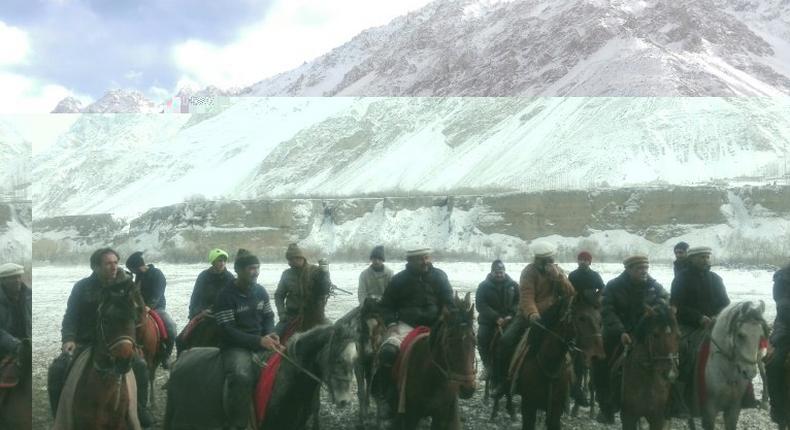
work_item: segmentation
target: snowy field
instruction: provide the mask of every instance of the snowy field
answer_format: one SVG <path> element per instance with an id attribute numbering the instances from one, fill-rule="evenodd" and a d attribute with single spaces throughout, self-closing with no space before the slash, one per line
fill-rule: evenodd
<path id="1" fill-rule="evenodd" d="M 33 273 L 33 283 L 34 395 L 34 428 L 49 428 L 50 422 L 46 389 L 46 368 L 60 351 L 60 326 L 71 288 L 76 281 L 91 274 L 87 266 L 35 266 Z M 772 324 L 776 309 L 772 297 L 772 271 L 761 269 L 748 270 L 714 267 L 714 271 L 722 277 L 732 301 L 751 300 L 763 300 L 766 304 L 766 319 Z M 157 264 L 168 279 L 166 295 L 168 309 L 180 330 L 186 323 L 190 295 L 197 275 L 207 265 L 189 265 Z M 356 289 L 358 276 L 366 264 L 331 264 L 332 281 L 339 287 L 351 291 L 353 295 L 340 294 L 330 299 L 327 309 L 327 316 L 334 321 L 357 305 Z M 446 272 L 454 289 L 461 295 L 467 292 L 474 292 L 478 284 L 484 279 L 490 268 L 487 263 L 446 263 L 439 261 L 434 264 Z M 499 423 L 488 423 L 485 418 L 490 411 L 490 407 L 482 405 L 482 389 L 472 399 L 461 401 L 465 415 L 465 428 L 500 428 L 514 425 L 505 419 Z M 262 264 L 258 282 L 265 287 L 272 297 L 281 272 L 288 267 L 284 264 Z M 744 411 L 741 428 L 766 428 L 769 424 L 766 411 Z M 330 408 L 326 408 L 328 428 L 350 428 L 354 423 L 349 413 L 336 413 Z M 672 268 L 667 265 L 654 265 L 650 274 L 669 290 L 672 278 Z M 621 273 L 622 266 L 618 264 L 594 264 L 593 268 L 600 272 L 606 282 Z M 607 428 L 587 419 L 566 419 L 565 424 L 573 428 Z M 516 280 L 525 263 L 506 263 L 508 273 Z M 157 387 L 158 408 L 154 415 L 161 416 L 164 409 L 164 395 Z M 576 263 L 562 263 L 562 267 L 568 272 L 576 267 Z M 166 372 L 159 371 L 158 388 L 166 379 Z M 396 273 L 404 266 L 398 262 L 390 265 Z M 761 391 L 760 381 L 756 381 L 758 396 Z M 619 428 L 619 424 L 610 428 Z"/>

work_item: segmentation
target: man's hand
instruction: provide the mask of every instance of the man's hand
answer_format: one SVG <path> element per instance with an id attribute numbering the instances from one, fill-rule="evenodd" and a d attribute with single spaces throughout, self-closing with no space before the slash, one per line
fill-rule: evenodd
<path id="1" fill-rule="evenodd" d="M 275 334 L 270 334 L 260 338 L 260 344 L 263 348 L 271 350 L 276 350 L 281 349 L 281 345 L 279 341 L 279 337 Z"/>
<path id="2" fill-rule="evenodd" d="M 700 320 L 700 324 L 706 329 L 711 327 L 713 322 L 713 321 L 710 317 L 706 316 L 702 316 Z"/>
<path id="3" fill-rule="evenodd" d="M 496 322 L 497 326 L 503 326 L 505 322 L 505 319 L 500 317 L 501 318 L 498 318 Z"/>
<path id="4" fill-rule="evenodd" d="M 537 313 L 532 313 L 534 314 L 530 314 L 528 318 L 530 323 L 536 322 L 540 317 L 541 316 Z"/>
<path id="5" fill-rule="evenodd" d="M 633 342 L 628 334 L 629 333 L 622 333 L 621 338 L 621 343 L 625 346 L 629 345 Z"/>
<path id="6" fill-rule="evenodd" d="M 76 343 L 72 341 L 67 341 L 62 344 L 62 352 L 70 354 L 72 354 L 76 348 Z"/>

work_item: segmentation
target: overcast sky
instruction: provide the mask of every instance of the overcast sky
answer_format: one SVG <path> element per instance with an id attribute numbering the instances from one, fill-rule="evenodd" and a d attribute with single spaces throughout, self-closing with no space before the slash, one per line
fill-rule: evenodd
<path id="1" fill-rule="evenodd" d="M 0 101 L 0 113 L 43 113 L 51 111 L 59 100 L 71 95 L 87 103 L 100 97 L 109 89 L 136 89 L 158 101 L 172 95 L 183 86 L 198 88 L 214 85 L 224 88 L 249 85 L 274 74 L 291 69 L 344 43 L 364 29 L 385 24 L 394 18 L 427 4 L 429 0 L 244 0 L 219 1 L 197 0 L 3 0 L 0 10 L 0 91 L 4 96 Z"/>

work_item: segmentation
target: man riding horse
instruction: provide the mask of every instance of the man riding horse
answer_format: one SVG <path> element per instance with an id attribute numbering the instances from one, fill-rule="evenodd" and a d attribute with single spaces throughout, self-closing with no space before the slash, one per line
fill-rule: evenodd
<path id="1" fill-rule="evenodd" d="M 126 261 L 126 266 L 135 276 L 135 283 L 138 287 L 143 298 L 145 305 L 150 309 L 154 310 L 162 320 L 165 326 L 167 338 L 165 342 L 165 348 L 164 355 L 161 362 L 163 368 L 167 369 L 169 364 L 168 360 L 172 351 L 177 333 L 175 324 L 166 309 L 166 300 L 165 295 L 166 283 L 166 279 L 161 270 L 157 268 L 152 264 L 146 264 L 143 258 L 143 253 L 138 251 L 130 255 Z"/>
<path id="2" fill-rule="evenodd" d="M 24 271 L 22 266 L 12 263 L 6 263 L 0 266 L 0 364 L 6 356 L 18 357 L 22 346 L 22 340 L 31 338 L 32 313 L 32 296 L 31 289 L 22 282 Z"/>
<path id="3" fill-rule="evenodd" d="M 228 253 L 221 249 L 217 248 L 211 250 L 208 256 L 208 260 L 211 266 L 200 273 L 196 280 L 190 300 L 188 318 L 191 320 L 202 313 L 209 311 L 214 303 L 219 292 L 226 286 L 234 280 L 234 276 L 227 270 L 226 265 L 228 258 Z"/>
<path id="4" fill-rule="evenodd" d="M 501 346 L 498 350 L 494 370 L 498 373 L 494 379 L 503 382 L 496 387 L 495 397 L 501 397 L 507 393 L 511 385 L 508 373 L 510 361 L 518 343 L 529 325 L 536 322 L 540 323 L 541 314 L 565 297 L 576 295 L 574 288 L 560 267 L 553 262 L 556 254 L 556 245 L 546 242 L 538 242 L 532 245 L 534 260 L 522 270 L 520 278 L 519 313 L 508 326 L 502 337 Z M 533 336 L 529 339 L 531 344 L 537 340 L 538 336 Z"/>
<path id="5" fill-rule="evenodd" d="M 360 273 L 358 285 L 358 300 L 360 306 L 364 305 L 367 298 L 371 298 L 380 299 L 380 298 L 393 275 L 393 270 L 385 265 L 385 254 L 383 246 L 379 245 L 373 248 L 370 255 L 370 266 Z"/>
<path id="6" fill-rule="evenodd" d="M 306 310 L 311 307 L 318 307 L 316 314 L 323 316 L 323 312 L 330 291 L 331 283 L 327 271 L 320 270 L 319 265 L 309 264 L 302 249 L 295 243 L 290 243 L 285 254 L 289 267 L 282 274 L 274 296 L 279 321 L 275 327 L 275 332 L 285 341 L 289 331 L 300 331 L 306 328 L 311 328 L 304 325 L 308 322 L 303 320 L 306 315 Z M 309 325 L 328 322 L 322 317 L 324 321 L 311 321 Z"/>
<path id="7" fill-rule="evenodd" d="M 395 388 L 391 378 L 393 368 L 400 350 L 401 343 L 409 332 L 418 325 L 430 327 L 436 324 L 441 314 L 442 308 L 454 308 L 453 291 L 445 272 L 432 266 L 431 248 L 419 248 L 406 252 L 407 265 L 405 269 L 393 276 L 383 294 L 380 306 L 387 329 L 384 340 L 379 350 L 378 365 L 373 382 L 373 394 L 380 398 L 394 400 Z M 393 403 L 387 400 L 388 405 Z"/>
<path id="8" fill-rule="evenodd" d="M 773 349 L 770 360 L 766 366 L 766 373 L 771 407 L 770 411 L 772 420 L 778 423 L 786 423 L 790 417 L 784 407 L 787 403 L 785 396 L 786 390 L 784 378 L 784 368 L 785 358 L 790 348 L 790 263 L 773 274 L 773 297 L 776 303 L 777 313 L 770 338 L 770 342 Z"/>
<path id="9" fill-rule="evenodd" d="M 246 428 L 248 422 L 253 390 L 258 374 L 257 368 L 252 359 L 252 354 L 263 349 L 271 350 L 280 347 L 279 338 L 274 332 L 274 316 L 267 291 L 256 282 L 259 275 L 260 263 L 257 257 L 240 248 L 234 263 L 234 269 L 237 274 L 236 280 L 228 285 L 218 294 L 214 307 L 214 315 L 221 329 L 221 337 L 220 346 L 225 377 L 223 393 L 223 405 L 229 423 L 236 428 Z"/>
<path id="10" fill-rule="evenodd" d="M 492 364 L 489 354 L 491 350 L 491 344 L 497 330 L 503 330 L 518 312 L 518 284 L 507 275 L 503 262 L 498 259 L 491 264 L 491 271 L 483 282 L 479 284 L 475 296 L 475 304 L 478 311 L 478 340 L 477 347 L 482 361 L 487 367 Z M 487 368 L 483 370 L 488 372 L 492 370 Z M 501 381 L 493 381 L 495 385 Z"/>
<path id="11" fill-rule="evenodd" d="M 606 358 L 594 361 L 595 386 L 600 405 L 600 410 L 597 420 L 603 423 L 610 424 L 614 423 L 614 406 L 612 396 L 617 387 L 610 387 L 610 380 L 611 365 L 623 350 L 632 343 L 635 329 L 645 312 L 645 307 L 652 307 L 662 304 L 669 305 L 669 294 L 657 281 L 648 274 L 649 262 L 647 256 L 633 255 L 623 261 L 624 271 L 618 276 L 608 282 L 603 291 L 602 308 L 603 333 Z"/>
<path id="12" fill-rule="evenodd" d="M 61 330 L 62 340 L 62 354 L 53 361 L 49 369 L 49 390 L 50 404 L 54 415 L 56 411 L 62 389 L 67 377 L 71 362 L 86 348 L 93 343 L 96 332 L 98 309 L 103 289 L 121 282 L 131 277 L 126 272 L 118 269 L 119 254 L 111 248 L 101 248 L 90 256 L 91 275 L 75 283 L 69 296 Z M 140 354 L 135 354 L 132 365 L 137 387 L 138 414 L 141 426 L 146 427 L 152 426 L 153 420 L 147 407 L 148 395 L 148 370 L 145 362 Z M 141 310 L 144 304 L 137 290 L 138 300 Z"/>

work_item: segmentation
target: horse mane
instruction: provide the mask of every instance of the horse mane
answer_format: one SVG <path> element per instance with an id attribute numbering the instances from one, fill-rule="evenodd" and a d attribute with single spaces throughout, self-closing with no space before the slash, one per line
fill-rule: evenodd
<path id="1" fill-rule="evenodd" d="M 139 315 L 139 310 L 134 302 L 135 285 L 129 277 L 120 282 L 109 286 L 102 290 L 102 296 L 100 304 L 100 309 L 104 309 L 108 306 L 124 313 L 121 316 L 131 319 L 136 319 Z"/>
<path id="2" fill-rule="evenodd" d="M 304 332 L 294 334 L 287 342 L 287 350 L 297 361 L 301 361 L 306 357 L 312 356 L 318 353 L 332 337 L 335 339 L 354 341 L 353 333 L 350 328 L 342 324 L 322 324 Z M 333 341 L 330 346 L 333 349 L 329 351 L 330 354 L 339 353 L 336 349 L 344 347 L 347 342 L 341 342 Z"/>
<path id="3" fill-rule="evenodd" d="M 750 301 L 744 301 L 728 305 L 718 316 L 711 333 L 711 337 L 716 341 L 722 343 L 728 343 L 731 336 L 740 324 L 751 321 L 760 323 L 767 338 L 768 332 L 768 326 L 763 316 L 764 308 L 762 301 L 759 306 L 754 306 L 754 302 Z"/>
<path id="4" fill-rule="evenodd" d="M 672 327 L 674 331 L 676 325 L 676 321 L 674 317 L 674 313 L 670 306 L 665 303 L 661 303 L 650 308 L 650 311 L 644 314 L 635 327 L 634 334 L 637 342 L 641 342 L 645 340 L 654 327 Z"/>

